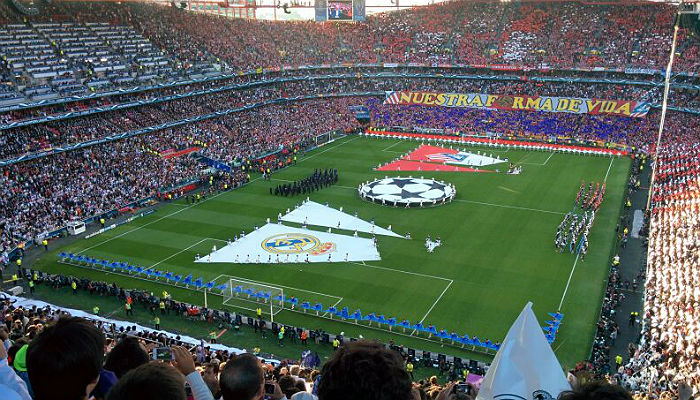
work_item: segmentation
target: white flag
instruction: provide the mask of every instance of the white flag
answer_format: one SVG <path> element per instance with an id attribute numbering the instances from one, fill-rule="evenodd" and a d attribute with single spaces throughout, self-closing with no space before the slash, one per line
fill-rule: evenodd
<path id="1" fill-rule="evenodd" d="M 556 399 L 561 392 L 571 389 L 562 369 L 543 332 L 532 310 L 532 303 L 529 302 L 511 327 L 482 382 L 476 400 L 539 400 Z"/>

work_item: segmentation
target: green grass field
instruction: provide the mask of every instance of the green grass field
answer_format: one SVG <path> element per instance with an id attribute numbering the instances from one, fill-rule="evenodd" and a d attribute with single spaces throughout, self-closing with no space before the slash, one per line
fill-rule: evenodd
<path id="1" fill-rule="evenodd" d="M 387 175 L 371 169 L 419 145 L 415 142 L 352 137 L 341 139 L 301 157 L 297 165 L 274 174 L 272 183 L 256 179 L 246 187 L 217 195 L 193 206 L 180 201 L 160 207 L 157 212 L 92 238 L 49 252 L 36 263 L 39 269 L 112 282 L 131 288 L 145 288 L 158 293 L 167 289 L 176 299 L 203 304 L 202 293 L 166 286 L 157 283 L 60 264 L 55 253 L 66 251 L 131 263 L 225 282 L 232 276 L 283 287 L 286 294 L 330 304 L 340 299 L 338 306 L 418 321 L 438 327 L 500 341 L 527 301 L 531 301 L 542 324 L 561 304 L 565 319 L 553 348 L 565 368 L 587 357 L 594 334 L 615 237 L 615 231 L 630 166 L 630 159 L 569 155 L 536 151 L 498 151 L 524 167 L 522 175 L 457 173 L 412 173 L 443 179 L 457 186 L 457 198 L 452 204 L 426 209 L 395 209 L 361 201 L 355 187 L 366 180 Z M 413 241 L 377 236 L 382 261 L 362 263 L 262 264 L 194 264 L 195 254 L 208 254 L 216 241 L 229 239 L 242 230 L 249 231 L 303 200 L 303 196 L 289 198 L 270 196 L 268 187 L 309 175 L 315 168 L 338 168 L 340 183 L 312 194 L 310 199 L 352 212 L 367 220 L 374 218 L 379 226 L 391 225 L 396 233 L 412 232 Z M 607 193 L 589 238 L 590 248 L 585 262 L 568 253 L 558 254 L 553 247 L 553 236 L 564 215 L 571 210 L 579 184 L 583 181 L 607 181 Z M 372 337 L 416 348 L 480 359 L 488 357 L 431 341 L 328 320 L 284 310 L 275 316 L 276 321 L 356 336 Z M 433 253 L 427 253 L 422 242 L 427 235 L 441 236 L 444 244 Z M 222 297 L 209 296 L 209 305 L 223 310 Z M 406 176 L 411 173 L 387 174 Z"/>

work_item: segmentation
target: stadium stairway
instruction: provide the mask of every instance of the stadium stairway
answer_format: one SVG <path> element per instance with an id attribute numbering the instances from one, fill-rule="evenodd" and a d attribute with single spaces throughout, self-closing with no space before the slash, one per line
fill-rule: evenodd
<path id="1" fill-rule="evenodd" d="M 645 210 L 651 174 L 651 166 L 648 161 L 639 175 L 640 189 L 634 191 L 631 195 L 632 207 L 624 208 L 622 213 L 619 231 L 621 235 L 625 226 L 629 227 L 630 233 L 628 241 L 624 249 L 618 240 L 616 247 L 621 260 L 620 267 L 620 276 L 622 285 L 627 281 L 632 282 L 636 277 L 638 286 L 636 291 L 624 288 L 620 291 L 627 297 L 621 302 L 620 306 L 616 311 L 616 321 L 619 327 L 618 336 L 610 351 L 611 372 L 615 370 L 615 356 L 619 354 L 623 357 L 623 363 L 627 363 L 630 357 L 628 349 L 628 343 L 637 343 L 641 330 L 641 321 L 644 315 L 643 305 L 644 279 L 638 279 L 639 272 L 646 270 L 647 247 L 647 239 L 646 234 L 643 230 L 638 238 L 632 237 L 634 216 L 635 210 L 640 210 L 643 214 Z M 630 313 L 638 312 L 637 322 L 632 327 L 629 323 Z"/>

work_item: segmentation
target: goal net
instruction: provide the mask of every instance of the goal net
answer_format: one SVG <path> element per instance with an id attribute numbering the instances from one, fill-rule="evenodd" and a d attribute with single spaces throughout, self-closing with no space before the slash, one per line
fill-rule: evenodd
<path id="1" fill-rule="evenodd" d="M 230 278 L 228 286 L 223 293 L 223 304 L 228 306 L 252 311 L 256 315 L 259 308 L 264 318 L 273 321 L 276 314 L 285 308 L 284 296 L 284 292 L 282 288 L 264 284 L 254 281 L 237 278 Z"/>

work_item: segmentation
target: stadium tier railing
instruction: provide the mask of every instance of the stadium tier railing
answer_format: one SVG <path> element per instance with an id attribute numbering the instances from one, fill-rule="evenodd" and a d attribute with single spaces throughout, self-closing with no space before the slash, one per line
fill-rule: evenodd
<path id="1" fill-rule="evenodd" d="M 252 82 L 226 85 L 209 89 L 191 91 L 173 95 L 156 97 L 147 100 L 129 101 L 108 106 L 88 108 L 88 109 L 0 124 L 0 131 L 24 126 L 113 111 L 190 97 L 227 91 L 239 90 L 281 83 L 307 81 L 335 79 L 357 79 L 357 73 L 343 73 L 339 74 L 307 75 L 257 80 Z M 226 75 L 216 78 L 190 80 L 174 83 L 156 85 L 99 93 L 82 96 L 76 96 L 0 107 L 0 112 L 6 112 L 53 105 L 119 95 L 123 95 L 175 87 L 184 85 L 204 83 L 239 78 L 239 75 Z M 417 79 L 422 78 L 431 78 L 463 80 L 519 81 L 520 77 L 512 75 L 445 74 L 441 73 L 362 72 L 363 79 L 399 78 Z M 568 77 L 530 77 L 529 81 L 548 83 L 580 83 L 661 87 L 662 83 L 651 81 L 640 81 L 620 79 Z M 700 85 L 672 83 L 672 89 L 700 90 Z M 671 110 L 689 113 L 700 114 L 700 110 L 686 107 L 670 106 Z M 653 103 L 652 108 L 660 108 L 660 104 Z"/>
<path id="2" fill-rule="evenodd" d="M 56 147 L 52 149 L 11 158 L 0 161 L 0 167 L 3 167 L 14 164 L 65 152 L 71 151 L 93 146 L 99 144 L 111 142 L 158 131 L 171 128 L 195 123 L 261 107 L 272 105 L 279 105 L 297 101 L 312 100 L 317 100 L 321 98 L 364 97 L 373 97 L 382 96 L 384 92 L 352 92 L 348 93 L 334 93 L 319 95 L 310 95 L 281 98 L 250 104 L 240 107 L 223 110 L 197 116 L 155 125 L 102 138 L 60 147 Z"/>

